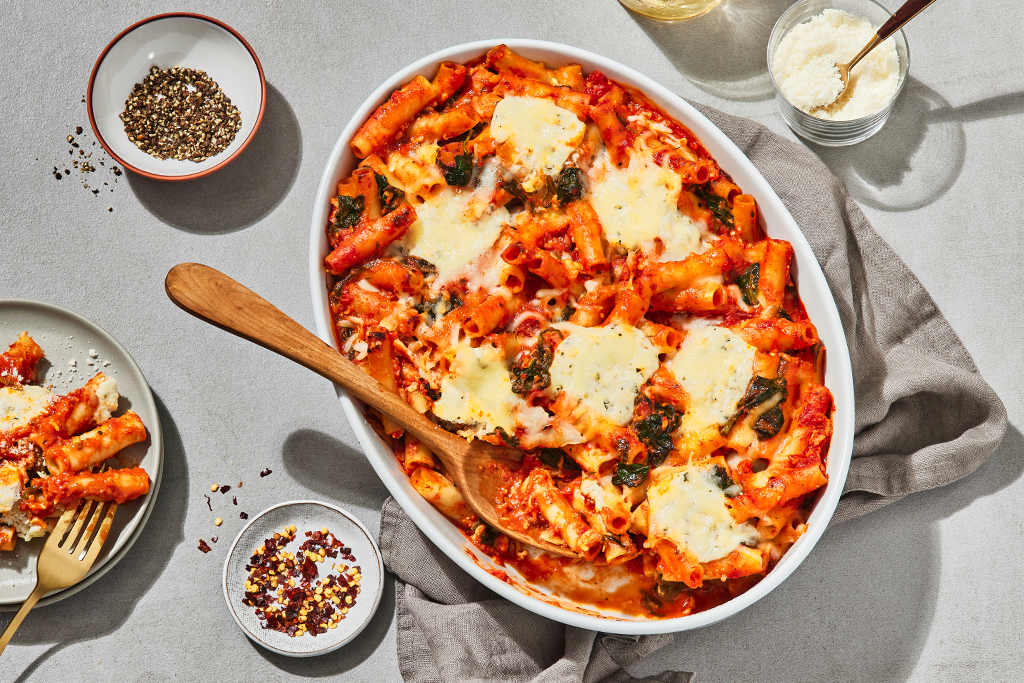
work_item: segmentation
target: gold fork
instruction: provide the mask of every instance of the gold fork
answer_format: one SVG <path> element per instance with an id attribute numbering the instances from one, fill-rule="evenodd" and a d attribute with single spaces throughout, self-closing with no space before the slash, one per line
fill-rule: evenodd
<path id="1" fill-rule="evenodd" d="M 25 617 L 38 600 L 49 592 L 72 586 L 84 578 L 96 559 L 107 537 L 117 507 L 117 503 L 110 503 L 104 516 L 104 502 L 84 500 L 84 504 L 66 510 L 57 523 L 39 555 L 36 566 L 37 582 L 34 589 L 0 637 L 0 655 L 2 653 Z M 67 532 L 74 520 L 74 526 Z"/>

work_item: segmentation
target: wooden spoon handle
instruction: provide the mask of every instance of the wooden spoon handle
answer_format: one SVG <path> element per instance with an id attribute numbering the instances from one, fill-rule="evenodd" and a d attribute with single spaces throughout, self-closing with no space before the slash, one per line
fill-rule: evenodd
<path id="1" fill-rule="evenodd" d="M 291 359 L 343 387 L 355 397 L 393 419 L 407 429 L 445 461 L 453 436 L 436 425 L 312 333 L 264 299 L 228 276 L 208 266 L 194 263 L 183 263 L 172 268 L 165 278 L 165 289 L 170 299 L 184 310 L 214 325 Z"/>
<path id="2" fill-rule="evenodd" d="M 924 9 L 936 0 L 908 0 L 878 29 L 877 34 L 880 40 L 884 40 L 897 31 Z"/>

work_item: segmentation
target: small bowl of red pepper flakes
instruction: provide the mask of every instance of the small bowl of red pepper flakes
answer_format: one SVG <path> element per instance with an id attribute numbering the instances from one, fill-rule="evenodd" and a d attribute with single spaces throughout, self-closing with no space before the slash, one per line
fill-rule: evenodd
<path id="1" fill-rule="evenodd" d="M 224 571 L 225 597 L 233 616 L 246 635 L 264 647 L 289 656 L 311 656 L 332 651 L 353 639 L 366 626 L 379 604 L 383 578 L 383 567 L 378 548 L 365 528 L 356 519 L 340 508 L 316 501 L 296 501 L 274 506 L 256 516 L 242 531 L 230 549 Z"/>

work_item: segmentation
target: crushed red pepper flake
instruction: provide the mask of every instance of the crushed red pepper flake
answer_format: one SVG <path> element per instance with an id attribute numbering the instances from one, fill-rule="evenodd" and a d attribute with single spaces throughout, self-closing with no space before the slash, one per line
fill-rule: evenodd
<path id="1" fill-rule="evenodd" d="M 204 553 L 208 553 L 212 550 L 205 540 L 201 539 L 199 541 L 198 549 Z"/>
<path id="2" fill-rule="evenodd" d="M 227 493 L 231 488 L 229 485 L 224 485 L 219 488 L 221 494 Z"/>
<path id="3" fill-rule="evenodd" d="M 249 516 L 247 513 L 243 511 L 244 512 L 240 512 L 240 519 L 245 520 L 247 520 Z"/>
<path id="4" fill-rule="evenodd" d="M 263 477 L 269 476 L 272 472 L 271 468 L 267 468 L 262 471 L 261 471 L 259 476 L 262 478 Z"/>
<path id="5" fill-rule="evenodd" d="M 208 495 L 204 494 L 204 496 L 208 505 L 209 510 L 212 512 L 212 506 L 210 497 Z"/>
<path id="6" fill-rule="evenodd" d="M 339 572 L 320 578 L 317 564 L 340 558 L 347 562 L 356 562 L 350 548 L 346 547 L 328 530 L 305 532 L 306 540 L 299 546 L 298 558 L 284 549 L 296 538 L 296 527 L 290 526 L 268 538 L 252 556 L 246 567 L 249 571 L 243 603 L 254 608 L 262 626 L 295 637 L 308 633 L 315 636 L 335 627 L 355 604 L 360 591 L 361 567 L 331 564 Z"/>

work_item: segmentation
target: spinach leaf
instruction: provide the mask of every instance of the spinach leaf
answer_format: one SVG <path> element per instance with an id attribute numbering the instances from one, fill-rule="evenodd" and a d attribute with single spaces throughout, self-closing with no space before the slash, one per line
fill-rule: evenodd
<path id="1" fill-rule="evenodd" d="M 425 276 L 433 275 L 437 275 L 437 268 L 430 262 L 415 256 L 409 255 L 404 258 L 404 264 L 409 267 L 420 270 Z"/>
<path id="2" fill-rule="evenodd" d="M 725 198 L 720 197 L 707 189 L 705 186 L 695 187 L 695 193 L 699 198 L 705 202 L 715 219 L 724 226 L 730 228 L 734 228 L 734 221 L 732 213 Z"/>
<path id="3" fill-rule="evenodd" d="M 788 396 L 787 383 L 784 376 L 774 379 L 770 379 L 760 376 L 755 376 L 749 386 L 746 393 L 737 404 L 737 412 L 744 412 L 765 402 L 777 394 L 781 394 L 780 402 L 786 400 Z"/>
<path id="4" fill-rule="evenodd" d="M 499 426 L 495 428 L 493 433 L 498 436 L 501 441 L 507 446 L 518 447 L 520 441 L 515 437 L 509 435 L 505 429 Z"/>
<path id="5" fill-rule="evenodd" d="M 450 292 L 448 300 L 448 307 L 444 315 L 446 315 L 450 313 L 458 308 L 461 308 L 464 304 L 462 299 L 457 292 Z"/>
<path id="6" fill-rule="evenodd" d="M 555 345 L 563 338 L 563 333 L 556 329 L 548 328 L 541 333 L 534 351 L 530 357 L 521 359 L 513 364 L 510 372 L 512 391 L 523 396 L 531 391 L 545 389 L 550 385 L 551 377 L 549 372 L 553 357 Z"/>
<path id="7" fill-rule="evenodd" d="M 650 411 L 648 415 L 634 421 L 632 426 L 638 438 L 648 449 L 647 463 L 651 466 L 656 467 L 662 464 L 673 447 L 671 433 L 678 429 L 681 423 L 681 416 L 671 404 L 654 402 L 642 396 L 638 401 L 642 401 Z"/>
<path id="8" fill-rule="evenodd" d="M 616 472 L 611 481 L 615 485 L 636 487 L 644 481 L 648 476 L 650 469 L 649 465 L 642 463 L 636 463 L 630 464 L 622 463 L 618 463 L 616 467 Z"/>
<path id="9" fill-rule="evenodd" d="M 643 606 L 652 614 L 663 616 L 660 611 L 663 606 L 663 601 L 650 592 L 645 590 L 641 590 L 642 602 Z"/>
<path id="10" fill-rule="evenodd" d="M 604 539 L 621 547 L 625 547 L 620 539 L 613 535 L 605 534 Z"/>
<path id="11" fill-rule="evenodd" d="M 563 455 L 562 449 L 554 448 L 541 448 L 537 458 L 543 463 L 553 468 L 558 469 L 562 461 Z"/>
<path id="12" fill-rule="evenodd" d="M 525 203 L 529 203 L 529 197 L 519 182 L 519 181 L 514 178 L 507 178 L 499 181 L 498 188 L 505 190 L 507 192 L 514 197 Z"/>
<path id="13" fill-rule="evenodd" d="M 404 192 L 390 185 L 384 176 L 375 172 L 375 178 L 378 188 L 378 193 L 382 208 L 383 213 L 389 213 L 395 209 L 404 197 Z"/>
<path id="14" fill-rule="evenodd" d="M 758 297 L 759 279 L 760 263 L 754 263 L 747 268 L 743 273 L 736 278 L 736 285 L 740 288 L 743 298 L 747 305 L 752 306 L 758 305 L 759 302 Z"/>
<path id="15" fill-rule="evenodd" d="M 780 306 L 777 316 L 780 319 L 784 319 L 792 322 L 792 317 L 783 309 Z"/>
<path id="16" fill-rule="evenodd" d="M 764 412 L 754 423 L 753 428 L 761 440 L 767 440 L 777 435 L 783 426 L 785 420 L 784 415 L 780 407 L 777 405 L 772 408 Z"/>
<path id="17" fill-rule="evenodd" d="M 735 413 L 725 424 L 720 427 L 720 433 L 724 436 L 728 436 L 738 419 L 749 410 L 779 395 L 779 403 L 784 402 L 788 396 L 788 391 L 784 367 L 782 365 L 781 375 L 775 379 L 770 379 L 760 376 L 755 376 L 748 387 L 746 394 L 737 403 L 737 409 Z M 776 406 L 771 410 L 778 409 L 781 416 L 781 410 Z M 777 428 L 774 433 L 778 432 Z"/>
<path id="18" fill-rule="evenodd" d="M 476 535 L 478 531 L 480 532 L 479 541 L 483 544 L 491 547 L 498 536 L 498 532 L 488 525 L 479 521 L 472 531 L 472 535 Z"/>
<path id="19" fill-rule="evenodd" d="M 438 157 L 437 164 L 441 169 L 447 183 L 451 186 L 464 187 L 470 182 L 473 168 L 472 155 L 464 152 L 463 154 L 454 156 L 452 164 L 446 164 Z"/>
<path id="20" fill-rule="evenodd" d="M 329 230 L 329 238 L 332 239 L 340 232 L 354 227 L 359 221 L 365 207 L 365 198 L 361 195 L 354 197 L 342 195 L 337 195 L 338 207 L 335 213 L 334 220 Z"/>
<path id="21" fill-rule="evenodd" d="M 439 316 L 439 308 L 444 298 L 440 295 L 433 299 L 425 300 L 412 305 L 412 308 L 425 317 L 424 323 L 431 327 Z"/>
<path id="22" fill-rule="evenodd" d="M 571 305 L 572 304 L 567 304 L 563 309 L 558 317 L 558 321 L 562 322 L 570 320 L 570 319 L 576 311 L 576 308 Z"/>
<path id="23" fill-rule="evenodd" d="M 711 470 L 711 477 L 717 487 L 723 490 L 735 485 L 735 483 L 729 475 L 726 469 L 720 465 L 715 465 Z"/>
<path id="24" fill-rule="evenodd" d="M 579 200 L 582 196 L 583 190 L 579 168 L 569 167 L 562 170 L 559 175 L 556 182 L 556 195 L 559 202 L 563 205 Z"/>

